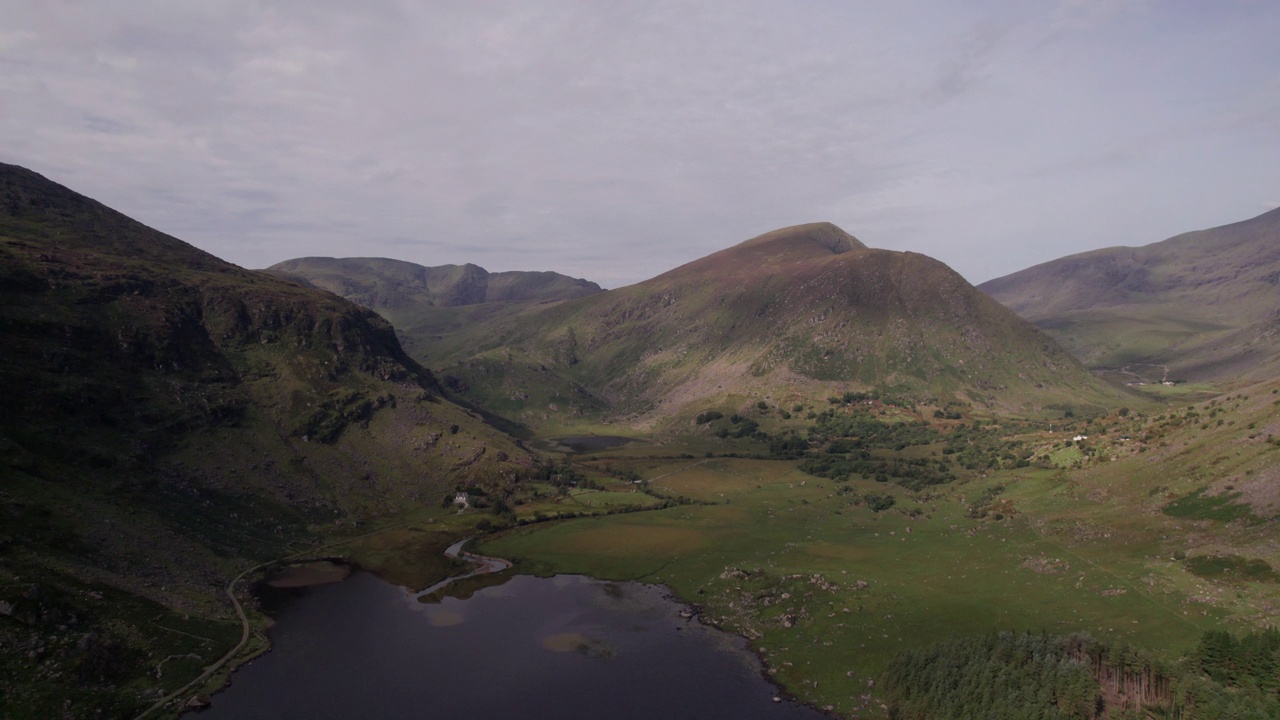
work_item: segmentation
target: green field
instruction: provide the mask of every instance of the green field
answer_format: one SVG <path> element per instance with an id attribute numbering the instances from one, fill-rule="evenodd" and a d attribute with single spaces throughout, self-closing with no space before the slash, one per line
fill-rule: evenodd
<path id="1" fill-rule="evenodd" d="M 844 713 L 879 714 L 875 690 L 871 706 L 863 698 L 895 654 L 948 638 L 1005 629 L 1061 634 L 1085 630 L 1104 642 L 1143 648 L 1168 661 L 1193 649 L 1204 631 L 1230 626 L 1275 596 L 1272 580 L 1232 585 L 1230 602 L 1215 596 L 1225 592 L 1172 557 L 1169 531 L 1188 521 L 1165 514 L 1149 499 L 1149 479 L 1136 479 L 1123 500 L 1101 496 L 1097 488 L 1108 483 L 1095 472 L 1029 468 L 1003 471 L 913 493 L 895 485 L 859 479 L 841 483 L 801 473 L 792 462 L 731 458 L 669 459 L 635 456 L 629 461 L 658 491 L 688 497 L 696 503 L 652 511 L 529 525 L 483 539 L 480 551 L 517 560 L 519 571 L 581 573 L 601 578 L 662 583 L 702 609 L 702 619 L 747 637 L 785 690 L 815 705 Z M 891 509 L 875 513 L 859 500 L 870 493 L 895 497 Z M 1047 444 L 1044 451 L 1055 465 L 1067 458 Z M 981 500 L 989 510 L 976 518 L 972 503 Z M 1070 465 L 1087 459 L 1073 446 Z M 614 466 L 627 463 L 615 451 L 609 458 Z"/>
<path id="2" fill-rule="evenodd" d="M 1082 631 L 1113 648 L 1139 648 L 1167 667 L 1195 649 L 1207 630 L 1241 631 L 1269 623 L 1280 596 L 1272 528 L 1280 503 L 1274 491 L 1276 395 L 1270 386 L 1150 417 L 1126 411 L 1047 424 L 979 419 L 923 423 L 919 414 L 890 418 L 884 411 L 849 405 L 830 417 L 815 416 L 802 454 L 766 459 L 777 438 L 658 437 L 619 448 L 556 457 L 500 484 L 467 488 L 475 507 L 407 504 L 376 518 L 308 525 L 316 556 L 342 556 L 406 588 L 421 589 L 463 568 L 441 554 L 456 539 L 483 533 L 475 550 L 517 561 L 516 572 L 585 574 L 606 579 L 662 583 L 699 609 L 703 620 L 748 638 L 772 678 L 798 699 L 849 717 L 887 717 L 887 668 L 907 650 L 925 650 L 941 641 L 976 643 L 989 633 L 1008 630 L 1063 637 Z M 224 622 L 204 645 L 182 634 L 153 661 L 171 690 L 224 650 L 238 629 Z M 450 586 L 449 595 L 467 594 L 502 579 L 491 575 Z M 898 472 L 918 468 L 936 485 Z M 246 652 L 263 652 L 267 645 L 256 637 Z M 211 691 L 225 679 L 229 666 L 206 686 Z M 275 551 L 287 556 L 303 549 L 293 544 Z M 822 460 L 847 464 L 839 474 Z"/>

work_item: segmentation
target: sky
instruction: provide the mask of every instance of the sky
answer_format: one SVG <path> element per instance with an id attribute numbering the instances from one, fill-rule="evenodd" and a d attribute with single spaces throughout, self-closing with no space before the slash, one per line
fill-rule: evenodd
<path id="1" fill-rule="evenodd" d="M 919 252 L 941 259 L 974 284 L 1065 255 L 1114 245 L 1143 245 L 1183 232 L 1245 220 L 1280 205 L 1280 5 L 1272 0 L 729 0 L 723 1 L 457 0 L 0 0 L 0 161 L 19 164 L 238 265 L 255 269 L 301 256 L 381 256 L 429 265 L 471 262 L 492 270 L 552 270 L 615 287 L 630 284 L 778 227 L 821 220 L 832 221 L 872 247 Z"/>

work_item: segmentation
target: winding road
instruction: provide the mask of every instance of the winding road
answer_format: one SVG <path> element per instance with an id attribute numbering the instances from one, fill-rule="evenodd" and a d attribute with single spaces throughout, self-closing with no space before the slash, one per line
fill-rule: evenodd
<path id="1" fill-rule="evenodd" d="M 512 563 L 504 559 L 485 556 L 463 551 L 462 548 L 477 536 L 471 536 L 456 542 L 444 551 L 445 556 L 454 559 L 461 558 L 470 562 L 477 563 L 477 567 L 468 572 L 448 577 L 420 592 L 414 594 L 414 598 L 423 598 L 437 592 L 455 582 L 471 577 L 498 572 L 511 567 Z"/>
<path id="2" fill-rule="evenodd" d="M 177 698 L 206 681 L 241 651 L 247 643 L 251 631 L 249 619 L 235 593 L 235 587 L 248 575 L 269 566 L 313 555 L 325 550 L 395 529 L 423 523 L 422 519 L 386 527 L 357 536 L 347 538 L 253 566 L 242 571 L 229 582 L 224 591 L 230 600 L 242 626 L 242 634 L 238 643 L 222 657 L 206 668 L 204 672 L 185 685 L 162 698 L 138 715 L 134 720 L 143 720 Z M 511 563 L 505 560 L 478 555 L 462 551 L 462 547 L 476 536 L 470 536 L 446 548 L 445 555 L 452 558 L 460 558 L 481 564 L 478 568 L 466 573 L 448 578 L 416 595 L 420 597 L 435 592 L 453 582 L 467 577 L 499 571 L 511 567 Z"/>

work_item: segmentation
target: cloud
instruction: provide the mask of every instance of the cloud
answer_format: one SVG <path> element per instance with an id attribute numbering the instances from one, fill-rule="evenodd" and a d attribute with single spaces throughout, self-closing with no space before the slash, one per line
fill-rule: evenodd
<path id="1" fill-rule="evenodd" d="M 1276 191 L 1273 171 L 1280 156 L 1274 118 L 1280 63 L 1274 42 L 1280 11 L 1264 3 L 1203 12 L 1136 2 L 1067 2 L 1045 7 L 1016 3 L 793 4 L 762 0 L 712 4 L 667 0 L 645 3 L 258 2 L 227 0 L 192 5 L 152 1 L 110 7 L 64 2 L 19 4 L 0 33 L 1 158 L 26 165 L 236 263 L 259 267 L 300 255 L 386 255 L 426 264 L 476 262 L 492 269 L 553 269 L 612 285 L 630 283 L 781 225 L 830 219 L 873 245 L 935 254 L 976 281 L 1098 244 L 1146 242 L 1186 229 L 1241 218 Z"/>

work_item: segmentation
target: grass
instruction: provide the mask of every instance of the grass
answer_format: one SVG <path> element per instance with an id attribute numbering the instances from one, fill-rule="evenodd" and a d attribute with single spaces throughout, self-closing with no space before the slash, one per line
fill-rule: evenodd
<path id="1" fill-rule="evenodd" d="M 914 493 L 896 485 L 858 478 L 839 483 L 801 473 L 793 462 L 704 456 L 695 440 L 685 440 L 690 457 L 672 457 L 663 445 L 635 446 L 580 464 L 636 472 L 659 492 L 685 496 L 698 503 L 654 511 L 529 526 L 484 540 L 483 551 L 516 559 L 524 571 L 585 573 L 604 578 L 661 582 L 703 609 L 703 618 L 749 638 L 773 674 L 790 692 L 816 705 L 866 716 L 861 697 L 895 653 L 957 635 L 977 635 L 995 630 L 1086 631 L 1105 642 L 1143 647 L 1169 662 L 1191 650 L 1205 630 L 1268 624 L 1279 601 L 1274 532 L 1267 523 L 1241 519 L 1271 517 L 1272 491 L 1276 396 L 1269 386 L 1152 416 L 1128 412 L 1075 420 L 1051 432 L 1029 426 L 1017 446 L 1034 464 L 1014 469 L 965 471 L 956 482 Z M 893 495 L 894 506 L 876 514 L 861 500 L 869 494 Z M 1063 446 L 1062 441 L 1077 434 L 1090 435 L 1087 442 Z"/>
<path id="2" fill-rule="evenodd" d="M 790 463 L 705 456 L 763 451 L 758 442 L 716 440 L 681 427 L 705 408 L 742 413 L 769 432 L 806 426 L 794 405 L 821 410 L 826 396 L 851 386 L 893 384 L 928 404 L 1065 417 L 1130 398 L 1094 383 L 1062 356 L 1048 369 L 1041 341 L 942 267 L 917 256 L 881 251 L 758 258 L 758 243 L 647 283 L 573 302 L 486 318 L 478 308 L 456 327 L 431 317 L 461 356 L 471 397 L 547 434 L 617 434 L 613 420 L 656 432 L 651 446 L 619 448 L 578 458 L 602 480 L 626 469 L 640 474 L 656 497 L 619 482 L 595 491 L 529 493 L 515 505 L 516 520 L 590 515 L 523 526 L 485 544 L 488 551 L 520 558 L 527 568 L 666 582 L 714 621 L 748 636 L 792 693 L 847 711 L 893 653 L 950 635 L 1002 628 L 1084 630 L 1176 655 L 1205 628 L 1269 620 L 1275 603 L 1274 543 L 1265 524 L 1235 522 L 1244 512 L 1273 516 L 1274 397 L 1205 406 L 1136 428 L 1145 457 L 1103 437 L 1049 454 L 1045 469 L 997 472 L 920 493 L 862 480 L 839 484 L 800 473 Z M 508 477 L 531 457 L 465 409 L 445 402 L 434 382 L 402 356 L 390 327 L 333 297 L 237 268 L 21 173 L 5 172 L 10 198 L 43 198 L 0 218 L 0 282 L 9 351 L 0 361 L 10 411 L 3 429 L 6 456 L 0 594 L 16 614 L 0 618 L 1 716 L 49 717 L 71 699 L 76 713 L 130 716 L 155 687 L 171 688 L 234 645 L 239 632 L 220 600 L 221 583 L 245 567 L 345 537 L 351 546 L 332 550 L 411 588 L 424 586 L 456 569 L 439 551 L 498 516 L 433 508 L 453 485 Z M 892 495 L 894 507 L 872 513 L 863 497 Z M 970 517 L 969 498 L 990 498 L 985 518 Z M 682 495 L 695 503 L 624 515 L 671 502 Z M 1207 389 L 1175 385 L 1181 400 Z M 815 309 L 857 307 L 856 323 L 846 314 Z M 77 648 L 91 629 L 97 646 Z"/>
<path id="3" fill-rule="evenodd" d="M 1175 500 L 1164 507 L 1162 512 L 1173 517 L 1214 520 L 1225 522 L 1241 519 L 1259 520 L 1253 514 L 1250 506 L 1242 503 L 1238 504 L 1233 502 L 1241 497 L 1239 493 L 1227 493 L 1211 496 L 1205 496 L 1207 488 L 1202 487 L 1192 493 Z"/>
<path id="4" fill-rule="evenodd" d="M 349 559 L 393 583 L 416 590 L 421 590 L 466 567 L 466 563 L 449 559 L 443 555 L 444 550 L 459 538 L 477 532 L 474 525 L 485 515 L 477 513 L 467 515 L 447 514 L 441 510 L 441 514 L 425 517 L 423 522 L 387 531 L 355 542 L 343 550 Z"/>
<path id="5" fill-rule="evenodd" d="M 660 502 L 657 498 L 638 492 L 606 491 L 578 491 L 570 494 L 569 500 L 591 508 L 629 507 L 634 508 L 652 507 Z"/>
<path id="6" fill-rule="evenodd" d="M 771 411 L 762 426 L 771 431 L 783 408 L 814 404 L 847 390 L 888 387 L 921 401 L 953 401 L 1031 416 L 1057 413 L 1044 408 L 1069 404 L 1080 411 L 1141 400 L 1093 379 L 1063 353 L 939 263 L 917 255 L 859 248 L 836 255 L 812 239 L 835 228 L 798 227 L 732 248 L 637 285 L 560 302 L 503 305 L 494 303 L 442 308 L 416 290 L 391 292 L 390 285 L 410 285 L 399 263 L 378 269 L 365 260 L 316 266 L 312 260 L 292 268 L 352 298 L 384 309 L 413 356 L 434 369 L 450 392 L 546 436 L 617 424 L 648 432 L 678 432 L 700 412 L 715 408 L 728 415 L 764 401 Z M 897 322 L 905 313 L 913 317 L 910 325 Z"/>
<path id="7" fill-rule="evenodd" d="M 1132 527 L 1080 541 L 1045 526 L 1052 519 L 1016 509 L 1062 503 L 1061 485 L 1048 470 L 1007 473 L 942 489 L 934 496 L 916 495 L 895 486 L 860 480 L 840 484 L 802 474 L 788 463 L 719 458 L 690 466 L 687 461 L 636 458 L 659 489 L 714 503 L 524 527 L 483 541 L 482 552 L 517 559 L 524 569 L 666 583 L 682 598 L 700 604 L 705 619 L 747 636 L 784 687 L 804 700 L 852 713 L 867 685 L 897 652 L 958 634 L 974 634 L 1000 629 L 1064 632 L 1086 630 L 1105 640 L 1134 643 L 1173 658 L 1194 645 L 1202 630 L 1219 627 L 1224 615 L 1215 608 L 1187 604 L 1187 589 L 1177 582 L 1149 582 L 1150 574 L 1181 575 L 1175 563 L 1150 561 L 1159 539 L 1147 528 Z M 965 499 L 997 483 L 1010 485 L 1010 515 L 1001 521 L 969 519 Z M 881 514 L 851 503 L 851 497 L 868 492 L 894 494 L 899 504 Z"/>
<path id="8" fill-rule="evenodd" d="M 1077 446 L 1067 446 L 1052 452 L 1049 456 L 1049 461 L 1057 467 L 1068 468 L 1077 464 L 1084 459 L 1084 454 Z"/>
<path id="9" fill-rule="evenodd" d="M 1047 263 L 983 284 L 982 289 L 1045 329 L 1086 365 L 1126 375 L 1126 381 L 1158 382 L 1163 379 L 1177 380 L 1184 371 L 1192 379 L 1227 382 L 1248 376 L 1258 379 L 1275 376 L 1273 355 L 1274 339 L 1270 339 L 1271 317 L 1278 307 L 1273 285 L 1275 261 L 1269 253 L 1277 230 L 1277 215 L 1269 213 L 1253 219 L 1138 248 L 1115 248 L 1098 250 Z M 1173 391 L 1186 394 L 1191 388 L 1177 387 Z"/>
<path id="10" fill-rule="evenodd" d="M 1200 577 L 1233 581 L 1248 581 L 1274 583 L 1280 582 L 1280 575 L 1265 560 L 1244 558 L 1237 555 L 1207 555 L 1188 558 L 1186 564 L 1189 571 Z"/>
<path id="11" fill-rule="evenodd" d="M 1158 383 L 1153 383 L 1134 388 L 1143 393 L 1164 400 L 1171 400 L 1185 402 L 1199 402 L 1219 396 L 1222 392 L 1219 387 L 1208 383 L 1179 383 L 1172 385 L 1165 385 Z"/>

